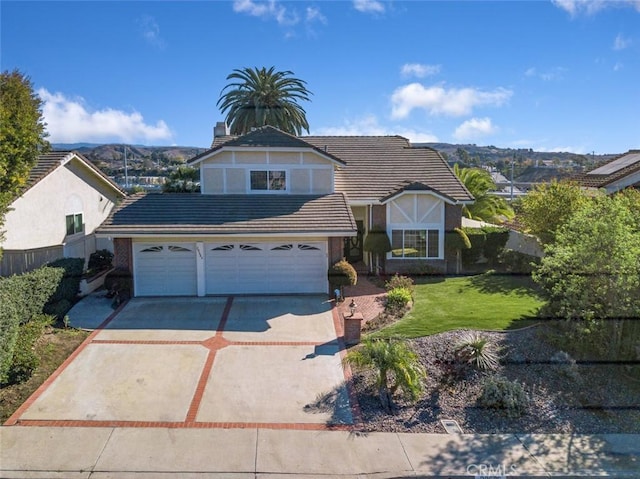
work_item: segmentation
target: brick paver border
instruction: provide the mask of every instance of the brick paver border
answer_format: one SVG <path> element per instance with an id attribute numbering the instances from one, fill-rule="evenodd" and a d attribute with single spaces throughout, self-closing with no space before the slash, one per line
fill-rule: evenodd
<path id="1" fill-rule="evenodd" d="M 222 336 L 233 304 L 234 296 L 229 296 L 217 328 L 213 336 L 201 341 L 186 340 L 103 340 L 94 338 L 120 313 L 127 303 L 122 304 L 95 330 L 84 341 L 62 364 L 15 412 L 3 425 L 8 426 L 71 427 L 127 427 L 158 428 L 251 428 L 309 430 L 337 430 L 350 431 L 363 422 L 356 394 L 351 381 L 352 373 L 349 365 L 343 364 L 344 377 L 351 408 L 353 424 L 284 423 L 228 422 L 197 422 L 196 418 L 217 352 L 229 346 L 319 346 L 327 342 L 287 341 L 230 341 Z M 201 345 L 209 350 L 188 410 L 185 421 L 172 422 L 160 421 L 62 420 L 39 420 L 19 419 L 24 413 L 64 371 L 89 344 L 180 345 Z M 341 361 L 346 353 L 344 338 L 344 329 L 335 304 L 331 311 Z"/>

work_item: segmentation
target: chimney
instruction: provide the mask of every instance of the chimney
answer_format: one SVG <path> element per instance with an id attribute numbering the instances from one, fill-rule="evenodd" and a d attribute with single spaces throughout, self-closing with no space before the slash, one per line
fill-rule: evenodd
<path id="1" fill-rule="evenodd" d="M 230 134 L 229 128 L 226 123 L 226 122 L 222 121 L 223 122 L 217 122 L 215 126 L 213 131 L 214 135 L 214 139 L 218 137 L 227 136 L 231 135 Z"/>

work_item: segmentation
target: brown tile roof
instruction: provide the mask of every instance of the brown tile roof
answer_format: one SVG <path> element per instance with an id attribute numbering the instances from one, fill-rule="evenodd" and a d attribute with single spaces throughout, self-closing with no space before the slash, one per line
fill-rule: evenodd
<path id="1" fill-rule="evenodd" d="M 298 137 L 282 131 L 271 126 L 265 126 L 256 129 L 242 136 L 224 136 L 217 143 L 214 138 L 212 148 L 187 161 L 191 164 L 204 157 L 208 156 L 223 147 L 251 147 L 290 148 L 307 148 L 312 149 L 344 165 L 344 161 L 303 140 L 302 137 Z"/>
<path id="2" fill-rule="evenodd" d="M 317 234 L 321 236 L 341 236 L 354 234 L 357 229 L 355 221 L 344 195 L 340 193 L 320 196 L 298 195 L 217 195 L 165 193 L 161 194 L 139 194 L 128 197 L 105 221 L 98 229 L 96 233 L 110 235 L 160 234 L 201 235 L 246 234 Z"/>
<path id="3" fill-rule="evenodd" d="M 346 193 L 350 201 L 359 202 L 379 201 L 410 183 L 420 183 L 429 187 L 454 201 L 473 201 L 472 197 L 437 151 L 426 147 L 412 147 L 407 139 L 399 136 L 311 136 L 302 138 L 308 142 L 322 148 L 346 161 L 347 165 L 336 172 L 336 190 Z"/>
<path id="4" fill-rule="evenodd" d="M 74 156 L 84 163 L 110 184 L 110 186 L 118 191 L 124 196 L 125 192 L 120 189 L 114 182 L 90 161 L 78 152 L 72 151 L 52 151 L 39 156 L 36 164 L 31 170 L 25 188 L 19 193 L 22 195 Z"/>
<path id="5" fill-rule="evenodd" d="M 629 150 L 629 151 L 610 160 L 588 172 L 582 173 L 572 178 L 572 180 L 585 187 L 596 188 L 603 188 L 610 184 L 627 176 L 640 171 L 640 150 Z M 624 161 L 625 159 L 631 162 L 622 168 L 616 170 L 612 163 L 620 160 Z M 613 170 L 610 172 L 606 172 L 608 166 Z M 602 169 L 603 174 L 598 174 L 597 171 Z"/>
<path id="6" fill-rule="evenodd" d="M 366 202 L 379 201 L 410 183 L 421 183 L 453 201 L 472 201 L 473 198 L 437 151 L 427 147 L 412 147 L 407 139 L 400 136 L 309 136 L 295 137 L 285 134 L 289 137 L 305 144 L 315 146 L 316 150 L 340 159 L 347 164 L 336 172 L 335 190 L 346 193 L 350 202 Z M 238 145 L 251 133 L 242 137 L 226 136 L 214 139 L 214 149 L 218 149 L 225 145 Z M 192 161 L 213 151 L 209 150 Z M 279 130 L 268 126 L 271 132 Z M 257 144 L 254 146 L 274 146 L 263 144 Z"/>

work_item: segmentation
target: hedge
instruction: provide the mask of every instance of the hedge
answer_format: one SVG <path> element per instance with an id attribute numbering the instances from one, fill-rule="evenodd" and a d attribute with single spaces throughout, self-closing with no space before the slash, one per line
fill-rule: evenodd
<path id="1" fill-rule="evenodd" d="M 34 317 L 42 313 L 45 306 L 57 289 L 63 278 L 64 269 L 45 266 L 36 270 L 20 275 L 0 279 L 0 332 L 0 383 L 4 383 L 7 379 L 7 375 L 12 362 L 20 325 L 28 322 Z"/>
<path id="2" fill-rule="evenodd" d="M 484 256 L 490 264 L 495 264 L 504 249 L 509 237 L 509 229 L 500 227 L 492 227 L 486 226 L 481 228 L 463 228 L 464 233 L 467 235 L 471 244 L 471 249 L 462 249 L 462 260 L 465 265 L 471 265 L 476 263 Z"/>

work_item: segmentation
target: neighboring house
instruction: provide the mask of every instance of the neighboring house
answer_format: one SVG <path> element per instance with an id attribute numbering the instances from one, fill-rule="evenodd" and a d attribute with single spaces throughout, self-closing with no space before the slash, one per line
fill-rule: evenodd
<path id="1" fill-rule="evenodd" d="M 628 152 L 616 157 L 609 161 L 588 172 L 580 174 L 574 178 L 574 181 L 587 188 L 605 189 L 608 194 L 611 194 L 626 188 L 640 188 L 640 150 L 629 150 Z"/>
<path id="2" fill-rule="evenodd" d="M 81 257 L 87 260 L 90 254 L 96 250 L 94 231 L 107 217 L 116 203 L 126 195 L 88 160 L 78 153 L 66 151 L 55 151 L 38 157 L 37 163 L 31 171 L 25 188 L 11 204 L 5 218 L 4 231 L 4 240 L 0 242 L 3 252 L 0 268 L 0 275 L 7 276 L 31 270 L 51 261 L 64 257 Z M 107 241 L 99 241 L 98 249 L 108 247 Z"/>
<path id="3" fill-rule="evenodd" d="M 134 273 L 134 295 L 196 295 L 258 293 L 328 293 L 327 268 L 343 256 L 352 262 L 369 262 L 362 249 L 363 238 L 372 228 L 385 230 L 394 245 L 385 262 L 386 271 L 404 271 L 428 264 L 443 271 L 447 268 L 445 232 L 461 226 L 461 206 L 474 200 L 438 153 L 431 148 L 412 148 L 407 139 L 397 136 L 366 137 L 292 136 L 268 125 L 239 137 L 229 136 L 224 125 L 218 125 L 212 148 L 190 160 L 190 164 L 200 169 L 201 194 L 152 194 L 131 196 L 99 227 L 98 236 L 113 238 L 117 265 Z"/>

